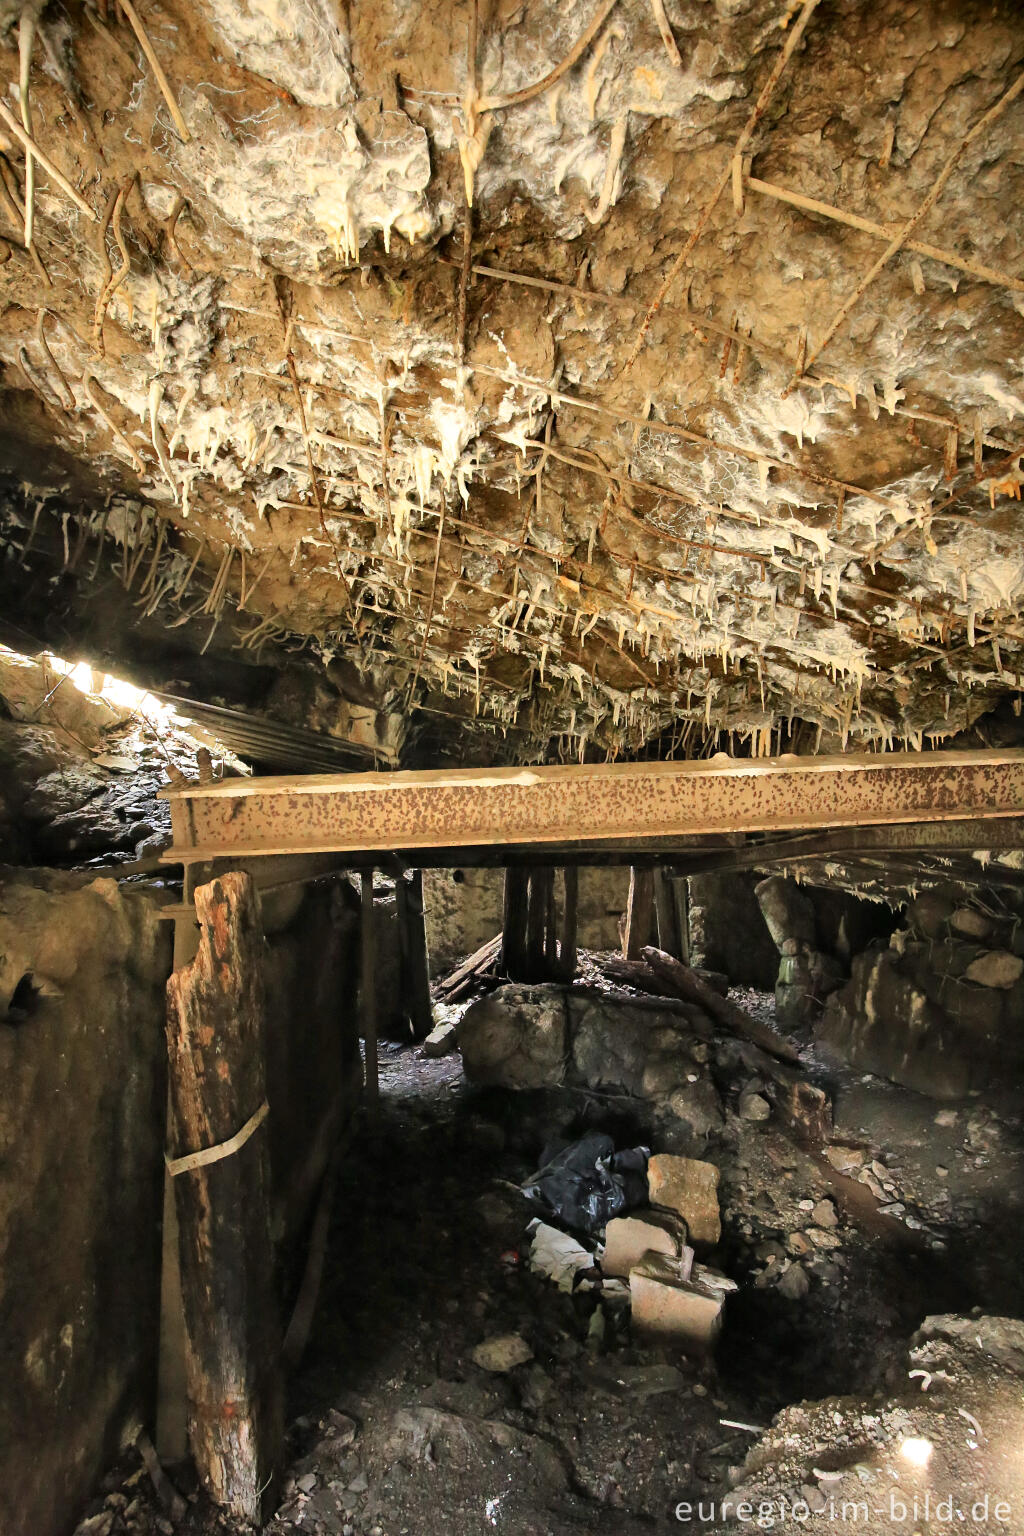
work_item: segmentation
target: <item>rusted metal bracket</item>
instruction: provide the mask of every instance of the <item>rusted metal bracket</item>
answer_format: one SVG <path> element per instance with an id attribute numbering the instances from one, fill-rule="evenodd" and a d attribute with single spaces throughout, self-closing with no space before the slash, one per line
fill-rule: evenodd
<path id="1" fill-rule="evenodd" d="M 655 846 L 706 833 L 777 831 L 1024 816 L 1024 751 L 991 750 L 813 757 L 541 767 L 533 769 L 457 770 L 225 779 L 212 784 L 168 786 L 160 792 L 171 806 L 173 845 L 163 855 L 164 862 L 190 863 L 214 858 L 413 849 L 458 849 L 546 844 L 571 852 L 574 845 L 620 844 L 625 838 Z"/>

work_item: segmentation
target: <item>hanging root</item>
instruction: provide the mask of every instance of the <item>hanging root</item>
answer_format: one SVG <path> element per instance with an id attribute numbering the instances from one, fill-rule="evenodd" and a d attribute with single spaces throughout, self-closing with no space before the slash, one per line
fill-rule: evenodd
<path id="1" fill-rule="evenodd" d="M 654 16 L 667 53 L 674 66 L 682 69 L 682 59 L 668 20 L 664 5 L 664 0 L 651 0 Z"/>
<path id="2" fill-rule="evenodd" d="M 83 380 L 85 390 L 91 403 L 115 439 L 127 452 L 137 473 L 144 474 L 146 466 L 126 437 L 110 416 L 96 395 L 97 381 L 93 376 L 87 375 Z"/>
<path id="3" fill-rule="evenodd" d="M 164 222 L 163 227 L 168 242 L 185 268 L 190 273 L 194 272 L 194 266 L 185 255 L 176 238 L 176 227 L 181 213 L 188 205 L 187 200 L 183 194 L 179 192 L 170 213 Z"/>
<path id="4" fill-rule="evenodd" d="M 53 313 L 45 308 L 39 308 L 36 331 L 37 339 L 40 347 L 49 361 L 60 382 L 66 397 L 66 409 L 71 410 L 75 409 L 76 404 L 75 397 L 61 368 L 53 354 L 46 339 L 44 331 L 45 319 Z"/>
<path id="5" fill-rule="evenodd" d="M 191 135 L 186 125 L 167 77 L 160 63 L 144 26 L 131 0 L 119 0 L 120 6 L 138 40 L 151 67 L 181 140 L 186 144 L 191 142 Z"/>
<path id="6" fill-rule="evenodd" d="M 27 134 L 31 134 L 32 128 L 29 92 L 31 57 L 35 33 L 36 17 L 30 0 L 26 0 L 21 13 L 19 28 L 19 98 L 22 122 Z M 24 238 L 26 248 L 32 247 L 34 232 L 34 163 L 31 155 L 26 155 Z"/>
<path id="7" fill-rule="evenodd" d="M 47 174 L 65 193 L 91 222 L 97 222 L 97 216 L 89 205 L 52 161 L 40 148 L 31 136 L 2 100 L 0 98 L 0 118 L 26 151 L 26 158 L 33 157 Z"/>
<path id="8" fill-rule="evenodd" d="M 103 326 L 106 313 L 114 294 L 130 273 L 130 259 L 123 235 L 121 220 L 125 199 L 135 179 L 134 171 L 120 186 L 109 212 L 105 213 L 101 239 L 105 259 L 106 255 L 105 232 L 112 217 L 115 239 L 123 262 L 116 272 L 112 271 L 97 300 L 93 326 L 93 342 L 99 355 L 104 356 Z"/>
<path id="9" fill-rule="evenodd" d="M 0 153 L 0 201 L 6 209 L 15 229 L 20 229 L 24 221 L 25 209 L 17 193 L 17 184 L 12 167 L 4 156 Z M 35 242 L 27 248 L 29 256 L 41 277 L 48 287 L 54 286 L 52 280 L 38 253 Z"/>
<path id="10" fill-rule="evenodd" d="M 523 104 L 546 91 L 575 65 L 598 34 L 617 3 L 617 0 L 605 0 L 590 24 L 560 63 L 538 82 L 519 91 L 503 96 L 483 97 L 475 103 L 478 114 Z"/>

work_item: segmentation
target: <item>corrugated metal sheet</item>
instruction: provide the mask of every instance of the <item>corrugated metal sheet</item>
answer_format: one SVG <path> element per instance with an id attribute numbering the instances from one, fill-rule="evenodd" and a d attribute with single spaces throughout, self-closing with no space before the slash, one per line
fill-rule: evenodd
<path id="1" fill-rule="evenodd" d="M 157 698 L 172 706 L 181 717 L 206 728 L 239 757 L 262 768 L 275 768 L 299 772 L 330 772 L 363 771 L 376 766 L 373 751 L 325 735 L 251 713 L 152 690 Z"/>

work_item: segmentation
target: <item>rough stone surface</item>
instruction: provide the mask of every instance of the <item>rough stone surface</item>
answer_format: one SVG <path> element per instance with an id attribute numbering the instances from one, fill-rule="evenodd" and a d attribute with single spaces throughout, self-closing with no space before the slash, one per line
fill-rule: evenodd
<path id="1" fill-rule="evenodd" d="M 692 965 L 725 973 L 732 984 L 758 987 L 767 991 L 774 985 L 778 966 L 774 943 L 768 931 L 755 894 L 756 875 L 709 873 L 688 878 L 691 958 Z"/>
<path id="2" fill-rule="evenodd" d="M 451 1023 L 437 1025 L 423 1040 L 421 1047 L 424 1056 L 434 1058 L 448 1054 L 457 1047 L 457 1030 L 455 1025 Z"/>
<path id="3" fill-rule="evenodd" d="M 991 988 L 1008 989 L 1014 986 L 1024 974 L 1024 959 L 1005 951 L 988 951 L 970 963 L 964 974 L 967 981 Z"/>
<path id="4" fill-rule="evenodd" d="M 483 1370 L 497 1374 L 504 1374 L 533 1359 L 533 1349 L 520 1334 L 505 1334 L 488 1338 L 475 1348 L 472 1355 L 473 1362 Z"/>
<path id="5" fill-rule="evenodd" d="M 972 907 L 962 906 L 953 911 L 950 920 L 950 927 L 957 936 L 978 942 L 982 942 L 988 938 L 992 931 L 992 922 L 990 918 Z"/>
<path id="6" fill-rule="evenodd" d="M 467 1076 L 472 1082 L 516 1088 L 555 1087 L 564 1080 L 568 1048 L 566 1007 L 563 990 L 554 986 L 521 987 L 508 985 L 471 1004 L 457 1026 L 458 1042 Z"/>
<path id="7" fill-rule="evenodd" d="M 165 1105 L 164 984 L 170 961 L 170 925 L 159 921 L 153 898 L 121 893 L 114 881 L 4 871 L 0 886 L 0 1200 L 0 1337 L 4 1342 L 0 1403 L 0 1530 L 42 1536 L 65 1536 L 100 1473 L 117 1452 L 121 1433 L 130 1420 L 148 1421 L 154 1394 Z"/>
<path id="8" fill-rule="evenodd" d="M 713 1164 L 699 1160 L 658 1153 L 652 1156 L 648 1164 L 648 1191 L 651 1204 L 675 1212 L 685 1222 L 690 1241 L 699 1245 L 715 1246 L 721 1237 L 721 1226 L 718 1197 L 719 1171 Z"/>
<path id="9" fill-rule="evenodd" d="M 753 1122 L 762 1122 L 768 1120 L 771 1115 L 771 1105 L 761 1092 L 753 1091 L 745 1091 L 740 1094 L 738 1102 L 738 1112 L 742 1119 Z"/>
<path id="10" fill-rule="evenodd" d="M 1012 618 L 1022 597 L 1015 463 L 1007 460 L 1021 407 L 1019 295 L 907 248 L 885 264 L 830 336 L 829 323 L 885 244 L 750 189 L 738 214 L 729 193 L 708 202 L 781 52 L 778 0 L 669 6 L 683 68 L 671 60 L 644 0 L 626 0 L 553 88 L 517 97 L 569 54 L 596 13 L 583 3 L 496 8 L 483 17 L 469 103 L 463 4 L 229 3 L 146 18 L 188 135 L 176 133 L 153 69 L 140 73 L 124 22 L 113 33 L 43 16 L 39 24 L 60 65 L 33 68 L 32 105 L 45 148 L 101 220 L 109 192 L 132 181 L 102 241 L 97 224 L 43 173 L 37 179 L 38 256 L 54 287 L 17 243 L 3 264 L 4 533 L 20 553 L 4 565 L 3 608 L 27 628 L 34 617 L 117 650 L 165 679 L 186 669 L 275 697 L 274 685 L 247 666 L 290 661 L 336 700 L 321 718 L 388 762 L 411 744 L 435 758 L 470 740 L 477 759 L 627 753 L 687 730 L 684 751 L 749 743 L 757 751 L 943 741 L 1016 692 Z M 1015 7 L 818 7 L 750 143 L 757 177 L 898 229 L 1014 78 L 1021 19 Z M 1019 102 L 969 142 L 916 235 L 1015 272 L 1024 234 L 1014 155 L 1020 134 Z M 555 288 L 475 274 L 460 303 L 463 213 L 471 191 L 474 264 L 541 279 Z M 228 621 L 200 611 L 228 550 Z M 554 433 L 536 508 L 535 449 L 549 421 Z M 974 640 L 998 614 L 999 653 Z M 24 180 L 24 154 L 9 145 L 15 190 Z M 581 409 L 548 393 L 554 387 L 604 409 Z M 71 99 L 89 119 L 64 132 Z M 439 544 L 438 513 L 458 497 Z M 40 342 L 39 310 L 57 304 Z"/>
<path id="11" fill-rule="evenodd" d="M 913 937 L 924 924 L 934 927 L 940 910 L 937 905 L 914 918 L 914 930 L 895 933 L 889 949 L 866 952 L 855 959 L 849 984 L 830 998 L 815 1034 L 818 1041 L 862 1070 L 873 1071 L 938 1098 L 953 1098 L 1005 1079 L 1006 1072 L 1019 1070 L 1024 1061 L 1024 1040 L 1018 1025 L 1024 1008 L 1024 961 L 1007 950 L 981 950 L 976 942 L 982 923 L 960 923 L 973 930 L 973 939 Z M 954 912 L 948 921 L 951 933 L 956 928 Z M 960 909 L 973 919 L 973 909 Z"/>
<path id="12" fill-rule="evenodd" d="M 793 881 L 781 876 L 771 876 L 758 883 L 755 893 L 769 933 L 780 952 L 785 941 L 791 939 L 803 946 L 813 947 L 816 942 L 816 929 L 814 907 L 808 895 Z"/>

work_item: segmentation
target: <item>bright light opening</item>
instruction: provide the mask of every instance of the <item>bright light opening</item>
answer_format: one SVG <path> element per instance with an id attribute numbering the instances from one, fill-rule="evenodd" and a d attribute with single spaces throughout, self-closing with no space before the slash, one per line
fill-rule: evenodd
<path id="1" fill-rule="evenodd" d="M 902 1457 L 916 1467 L 922 1468 L 928 1466 L 933 1450 L 933 1444 L 925 1438 L 909 1437 L 904 1440 L 900 1448 L 900 1453 Z"/>

